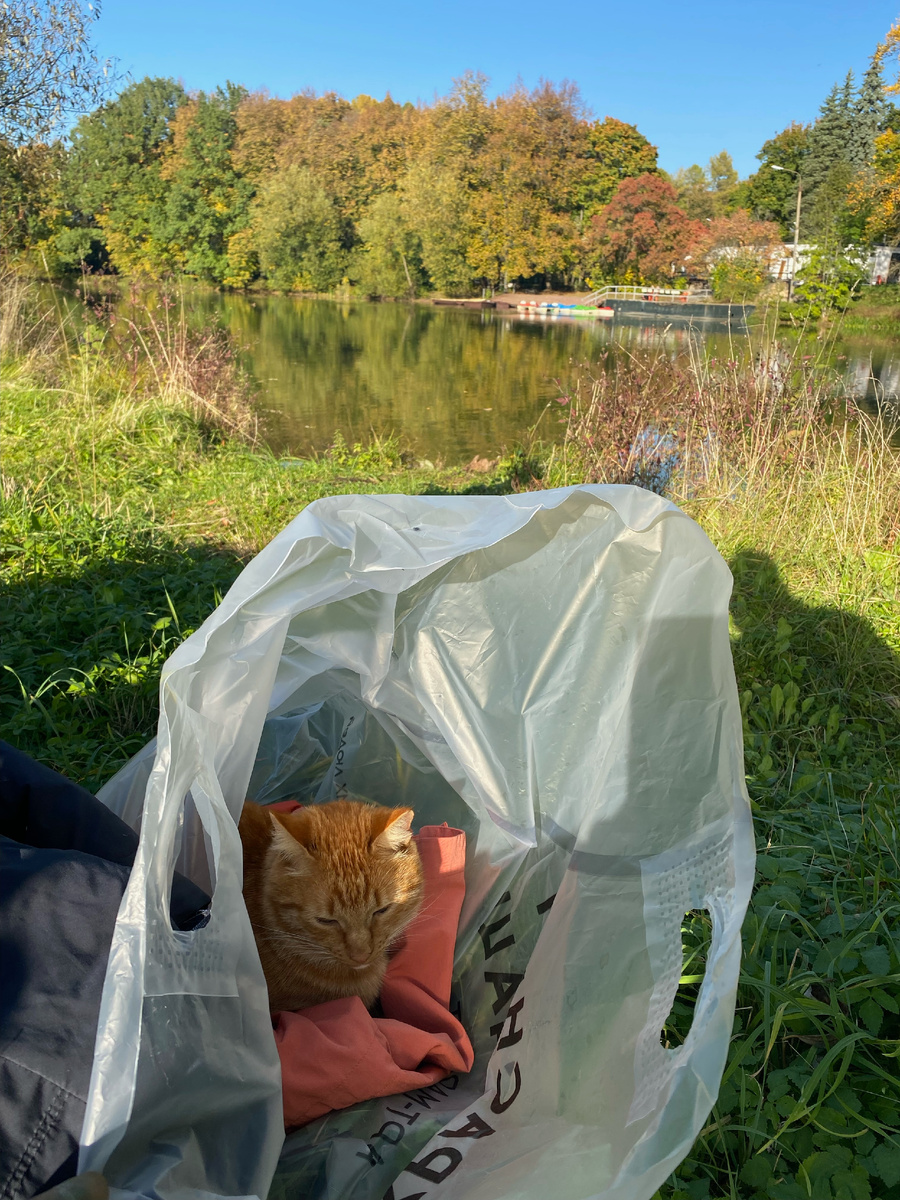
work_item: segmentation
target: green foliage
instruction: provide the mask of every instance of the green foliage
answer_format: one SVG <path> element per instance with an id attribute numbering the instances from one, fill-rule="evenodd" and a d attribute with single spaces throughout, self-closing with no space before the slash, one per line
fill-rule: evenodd
<path id="1" fill-rule="evenodd" d="M 757 156 L 763 165 L 747 182 L 745 197 L 748 207 L 760 220 L 771 220 L 779 223 L 784 239 L 790 239 L 793 234 L 797 193 L 797 178 L 802 172 L 810 134 L 808 127 L 794 123 L 764 144 Z"/>
<path id="2" fill-rule="evenodd" d="M 396 192 L 386 192 L 375 198 L 369 205 L 365 217 L 360 221 L 359 229 L 362 245 L 357 261 L 356 277 L 361 290 L 370 296 L 386 296 L 414 298 L 423 288 L 425 279 L 422 263 L 421 242 L 408 224 L 400 198 Z"/>
<path id="3" fill-rule="evenodd" d="M 848 203 L 848 191 L 854 177 L 853 169 L 849 162 L 841 161 L 833 166 L 805 203 L 802 226 L 808 236 L 820 245 L 827 244 L 845 245 L 862 239 L 864 228 L 864 218 L 851 212 Z"/>
<path id="4" fill-rule="evenodd" d="M 697 164 L 678 170 L 672 180 L 677 192 L 678 205 L 687 216 L 699 220 L 709 220 L 723 216 L 733 211 L 739 200 L 739 178 L 728 152 L 723 150 L 711 157 L 705 169 Z"/>
<path id="5" fill-rule="evenodd" d="M 472 232 L 466 185 L 449 167 L 418 162 L 412 164 L 403 181 L 402 190 L 404 219 L 418 241 L 422 266 L 432 287 L 448 296 L 469 294 L 473 287 L 474 272 L 467 259 L 467 252 Z"/>
<path id="6" fill-rule="evenodd" d="M 335 205 L 310 170 L 303 167 L 287 167 L 264 184 L 254 205 L 252 221 L 253 239 L 263 274 L 278 288 L 328 292 L 339 284 L 346 266 L 340 218 Z"/>
<path id="7" fill-rule="evenodd" d="M 803 167 L 803 175 L 808 193 L 812 195 L 820 185 L 824 183 L 832 169 L 838 164 L 848 163 L 853 142 L 854 108 L 855 109 L 852 71 L 847 77 L 843 86 L 835 84 L 821 106 L 819 116 L 810 130 Z"/>
<path id="8" fill-rule="evenodd" d="M 743 712 L 747 776 L 758 836 L 758 883 L 744 927 L 744 956 L 733 1039 L 719 1097 L 706 1129 L 691 1154 L 659 1195 L 660 1200 L 699 1196 L 751 1199 L 892 1200 L 900 1181 L 899 1078 L 895 1068 L 900 1039 L 900 1006 L 896 996 L 900 957 L 895 915 L 900 909 L 895 809 L 900 793 L 896 764 L 900 735 L 898 717 L 870 686 L 873 680 L 896 689 L 900 675 L 897 658 L 866 622 L 848 612 L 802 604 L 785 586 L 776 564 L 762 552 L 742 551 L 734 555 L 733 649 Z M 880 584 L 888 593 L 898 584 L 896 568 L 885 560 Z"/>
<path id="9" fill-rule="evenodd" d="M 170 123 L 171 141 L 167 148 L 162 170 L 163 177 L 169 184 L 165 200 L 165 226 L 166 238 L 179 269 L 206 282 L 221 285 L 230 274 L 229 245 L 231 237 L 247 226 L 253 188 L 233 166 L 232 151 L 237 132 L 236 111 L 247 95 L 244 89 L 230 83 L 208 95 L 203 93 L 178 108 Z"/>
<path id="10" fill-rule="evenodd" d="M 858 92 L 853 119 L 850 144 L 848 151 L 850 161 L 854 169 L 858 171 L 870 165 L 874 155 L 876 137 L 888 127 L 889 118 L 881 60 L 877 55 L 873 55 Z"/>
<path id="11" fill-rule="evenodd" d="M 694 164 L 687 168 L 680 168 L 671 181 L 676 190 L 678 205 L 685 214 L 695 220 L 711 220 L 715 212 L 714 198 L 706 171 L 698 164 Z"/>
<path id="12" fill-rule="evenodd" d="M 759 255 L 750 251 L 739 252 L 731 256 L 720 258 L 715 264 L 710 272 L 709 283 L 716 300 L 731 301 L 740 303 L 752 301 L 756 298 L 767 281 L 765 266 Z"/>
<path id="13" fill-rule="evenodd" d="M 0 613 L 3 678 L 0 682 L 0 712 L 7 737 L 22 749 L 65 770 L 94 790 L 146 741 L 157 717 L 159 672 L 165 660 L 181 640 L 197 627 L 233 581 L 240 564 L 235 554 L 182 545 L 173 537 L 122 514 L 102 515 L 88 505 L 47 495 L 41 498 L 18 497 L 4 512 L 4 584 L 7 601 Z"/>
<path id="14" fill-rule="evenodd" d="M 8 379 L 2 414 L 4 496 L 0 566 L 5 602 L 0 611 L 0 716 L 6 737 L 27 752 L 95 790 L 153 735 L 157 717 L 159 671 L 168 655 L 214 609 L 245 561 L 314 498 L 342 492 L 373 492 L 453 490 L 468 479 L 463 473 L 409 468 L 395 441 L 348 447 L 338 438 L 330 455 L 287 464 L 213 428 L 184 401 L 122 402 L 113 394 L 39 390 Z"/>
<path id="15" fill-rule="evenodd" d="M 833 245 L 816 249 L 810 253 L 798 276 L 798 282 L 794 292 L 794 299 L 806 309 L 809 316 L 818 317 L 830 309 L 845 310 L 863 276 L 863 269 L 860 264 L 841 253 Z"/>
<path id="16" fill-rule="evenodd" d="M 113 101 L 80 120 L 73 131 L 64 177 L 68 209 L 67 228 L 57 236 L 58 249 L 71 263 L 75 252 L 97 241 L 104 244 L 119 271 L 144 272 L 155 275 L 174 268 L 179 259 L 171 246 L 166 208 L 169 186 L 163 175 L 163 157 L 171 138 L 171 123 L 178 108 L 188 101 L 182 87 L 172 79 L 146 78 L 129 86 Z"/>

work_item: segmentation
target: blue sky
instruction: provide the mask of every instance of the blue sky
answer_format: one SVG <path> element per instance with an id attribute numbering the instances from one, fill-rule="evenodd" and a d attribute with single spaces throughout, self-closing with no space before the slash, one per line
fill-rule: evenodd
<path id="1" fill-rule="evenodd" d="M 851 68 L 859 78 L 874 50 L 900 12 L 900 0 L 685 0 L 681 2 L 597 0 L 566 5 L 528 0 L 451 0 L 440 3 L 382 0 L 328 2 L 203 0 L 105 0 L 95 33 L 98 51 L 119 60 L 119 70 L 137 79 L 149 74 L 174 76 L 191 89 L 210 89 L 228 79 L 284 97 L 307 87 L 352 96 L 362 92 L 381 98 L 388 90 L 397 101 L 429 101 L 450 89 L 452 79 L 471 67 L 490 77 L 492 94 L 505 91 L 520 77 L 529 88 L 542 78 L 575 81 L 596 116 L 611 115 L 635 124 L 658 147 L 660 165 L 671 172 L 727 148 L 742 176 L 754 171 L 760 144 L 793 120 L 812 121 L 827 90 Z"/>

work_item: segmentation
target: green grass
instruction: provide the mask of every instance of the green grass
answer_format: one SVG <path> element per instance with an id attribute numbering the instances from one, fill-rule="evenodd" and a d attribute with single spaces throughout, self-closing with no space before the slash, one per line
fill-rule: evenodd
<path id="1" fill-rule="evenodd" d="M 692 1153 L 660 1195 L 668 1200 L 732 1197 L 742 1200 L 893 1200 L 900 1195 L 900 987 L 900 841 L 897 825 L 899 743 L 897 715 L 896 590 L 887 612 L 892 577 L 880 567 L 884 626 L 894 624 L 892 643 L 878 636 L 871 622 L 843 608 L 804 603 L 787 588 L 774 560 L 764 553 L 749 551 L 732 556 L 734 653 L 743 709 L 747 777 L 757 830 L 758 882 L 744 928 L 744 954 L 732 1046 L 717 1104 Z"/>
<path id="2" fill-rule="evenodd" d="M 158 401 L 130 402 L 119 396 L 103 400 L 77 389 L 42 389 L 7 372 L 3 411 L 3 515 L 0 551 L 5 602 L 0 608 L 0 718 L 8 740 L 95 790 L 152 735 L 156 724 L 158 675 L 165 658 L 209 614 L 247 561 L 312 500 L 337 493 L 468 492 L 506 488 L 517 464 L 509 459 L 494 477 L 483 480 L 461 471 L 416 466 L 391 442 L 350 449 L 338 440 L 329 453 L 315 460 L 280 460 L 198 417 L 187 405 Z"/>
<path id="3" fill-rule="evenodd" d="M 660 1200 L 900 1200 L 900 851 L 896 815 L 900 791 L 900 568 L 896 458 L 873 433 L 811 422 L 809 408 L 787 420 L 783 404 L 767 407 L 734 452 L 706 456 L 703 478 L 675 477 L 670 489 L 712 538 L 734 571 L 733 648 L 745 726 L 746 768 L 758 836 L 759 880 L 744 929 L 744 957 L 732 1046 L 718 1103 L 689 1157 L 659 1193 Z M 0 714 L 7 739 L 94 789 L 155 732 L 159 670 L 168 653 L 209 614 L 245 562 L 311 500 L 338 492 L 493 492 L 611 476 L 609 462 L 586 452 L 587 415 L 573 417 L 573 440 L 559 452 L 509 458 L 489 477 L 411 463 L 395 444 L 335 449 L 319 459 L 285 464 L 231 434 L 202 406 L 176 398 L 93 388 L 76 365 L 71 377 L 55 390 L 8 371 L 3 406 L 3 496 Z M 689 1028 L 698 962 L 693 961 L 665 1034 L 674 1045 Z M 684 383 L 701 407 L 724 383 L 710 374 Z M 703 918 L 685 925 L 686 952 L 703 954 Z M 654 376 L 641 366 L 632 383 L 655 389 Z M 627 431 L 628 406 L 607 419 Z M 738 379 L 731 398 L 738 417 L 744 384 Z"/>
<path id="4" fill-rule="evenodd" d="M 867 338 L 897 336 L 900 332 L 900 285 L 864 286 L 855 293 L 845 309 L 829 310 L 820 320 L 818 314 L 810 315 L 809 306 L 801 302 L 764 303 L 758 306 L 756 320 L 774 320 L 781 326 L 812 334 L 820 334 L 826 330 L 841 337 L 863 336 Z"/>

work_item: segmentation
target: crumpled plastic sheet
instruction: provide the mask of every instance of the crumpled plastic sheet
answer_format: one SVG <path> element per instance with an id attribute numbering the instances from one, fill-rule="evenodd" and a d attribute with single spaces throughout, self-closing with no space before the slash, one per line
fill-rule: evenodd
<path id="1" fill-rule="evenodd" d="M 700 528 L 669 502 L 635 487 L 587 486 L 500 497 L 340 496 L 314 502 L 248 565 L 211 618 L 176 650 L 163 670 L 158 736 L 101 791 L 101 799 L 141 831 L 141 846 L 118 919 L 104 991 L 80 1167 L 104 1170 L 121 1198 L 313 1197 L 331 1200 L 391 1200 L 648 1199 L 688 1151 L 715 1101 L 732 1026 L 742 923 L 752 884 L 754 849 L 743 775 L 741 723 L 728 637 L 729 570 Z M 308 804 L 348 792 L 416 809 L 417 825 L 447 821 L 468 834 L 467 891 L 456 952 L 454 1002 L 476 1048 L 473 1072 L 428 1089 L 330 1114 L 282 1141 L 279 1072 L 262 975 L 242 901 L 240 846 L 235 823 L 246 795 L 262 803 L 295 796 Z M 682 917 L 700 908 L 711 916 L 711 947 L 691 1029 L 683 1046 L 665 1050 L 659 1038 L 682 973 Z M 165 904 L 175 864 L 214 894 L 210 923 L 188 935 L 172 931 Z"/>

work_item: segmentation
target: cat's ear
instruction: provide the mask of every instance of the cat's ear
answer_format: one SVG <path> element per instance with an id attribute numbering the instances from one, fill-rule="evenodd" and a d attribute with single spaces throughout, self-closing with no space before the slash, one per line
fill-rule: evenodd
<path id="1" fill-rule="evenodd" d="M 385 853 L 395 853 L 406 849 L 410 844 L 412 837 L 411 825 L 414 815 L 413 809 L 391 809 L 384 829 L 372 840 L 372 847 L 376 852 Z"/>
<path id="2" fill-rule="evenodd" d="M 311 854 L 303 843 L 302 834 L 299 829 L 293 832 L 286 827 L 279 818 L 277 814 L 272 813 L 272 846 L 276 853 L 287 862 L 293 871 L 299 874 L 306 874 L 311 864 Z"/>

